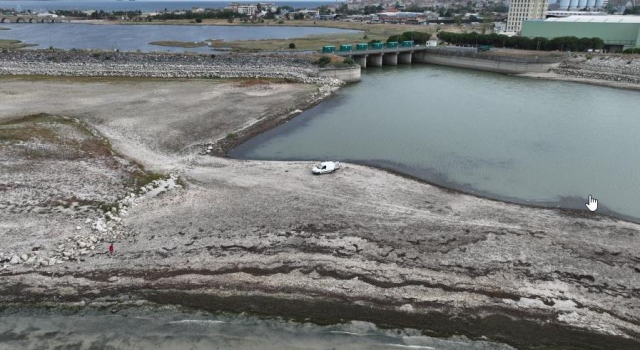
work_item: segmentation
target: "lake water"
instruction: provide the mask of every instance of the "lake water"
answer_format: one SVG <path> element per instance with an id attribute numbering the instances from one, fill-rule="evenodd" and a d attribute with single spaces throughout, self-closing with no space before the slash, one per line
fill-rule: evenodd
<path id="1" fill-rule="evenodd" d="M 638 92 L 570 83 L 522 78 L 483 72 L 426 65 L 412 65 L 366 70 L 362 82 L 342 88 L 335 96 L 286 123 L 251 140 L 233 150 L 230 155 L 235 158 L 273 160 L 339 160 L 374 165 L 406 173 L 436 184 L 492 198 L 527 204 L 585 209 L 586 199 L 590 193 L 599 200 L 599 212 L 640 221 L 640 96 Z"/>
<path id="2" fill-rule="evenodd" d="M 484 341 L 471 341 L 462 337 L 439 339 L 422 336 L 418 331 L 404 330 L 381 330 L 369 323 L 357 322 L 331 326 L 319 326 L 307 323 L 298 323 L 275 319 L 266 319 L 241 315 L 212 314 L 166 307 L 162 308 L 122 308 L 115 312 L 95 310 L 64 311 L 35 309 L 11 309 L 0 311 L 0 349 L 151 349 L 155 350 L 172 349 L 242 349 L 246 350 L 323 349 L 363 350 L 370 349 L 422 349 L 445 350 L 516 350 L 510 346 Z"/>
<path id="3" fill-rule="evenodd" d="M 222 8 L 234 1 L 150 1 L 144 0 L 130 1 L 126 0 L 124 1 L 84 0 L 66 1 L 60 0 L 38 1 L 5 1 L 0 1 L 0 8 L 16 10 L 18 4 L 22 10 L 41 11 L 39 12 L 61 10 L 103 10 L 107 12 L 116 11 L 134 11 L 139 10 L 143 12 L 150 12 L 166 10 L 170 11 L 177 10 L 188 10 L 194 7 L 209 8 Z M 314 8 L 324 5 L 335 5 L 335 1 L 275 1 L 274 3 L 279 6 L 287 5 L 296 8 Z M 255 4 L 256 2 L 237 1 L 240 3 L 250 3 Z"/>
<path id="4" fill-rule="evenodd" d="M 204 26 L 160 25 L 100 25 L 69 23 L 41 24 L 14 23 L 0 25 L 11 30 L 0 30 L 0 39 L 16 39 L 31 44 L 38 44 L 32 48 L 39 49 L 52 47 L 62 49 L 118 49 L 122 51 L 133 51 L 140 50 L 144 52 L 160 51 L 181 52 L 211 52 L 211 48 L 207 47 L 189 48 L 156 46 L 147 44 L 154 41 L 167 41 L 200 42 L 211 39 L 220 39 L 228 41 L 237 40 L 281 39 L 298 38 L 315 34 L 340 33 L 348 33 L 356 31 L 318 27 L 252 26 Z"/>

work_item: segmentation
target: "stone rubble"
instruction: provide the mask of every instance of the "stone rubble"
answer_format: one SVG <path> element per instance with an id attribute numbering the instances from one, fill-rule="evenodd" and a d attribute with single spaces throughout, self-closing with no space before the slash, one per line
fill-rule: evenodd
<path id="1" fill-rule="evenodd" d="M 340 80 L 332 78 L 318 77 L 318 67 L 313 65 L 310 58 L 287 55 L 278 56 L 272 55 L 248 54 L 238 55 L 234 54 L 216 55 L 190 54 L 150 53 L 145 54 L 95 51 L 69 51 L 26 50 L 22 51 L 0 51 L 0 74 L 13 75 L 81 76 L 106 77 L 186 78 L 280 78 L 305 83 L 326 85 L 336 87 L 342 84 Z"/>
<path id="2" fill-rule="evenodd" d="M 590 79 L 637 84 L 640 84 L 640 55 L 601 55 L 579 54 L 569 59 L 564 61 L 559 67 L 552 70 L 552 72 L 566 76 Z"/>
<path id="3" fill-rule="evenodd" d="M 42 247 L 34 247 L 31 252 L 21 253 L 9 252 L 9 254 L 0 253 L 0 263 L 6 263 L 1 266 L 0 270 L 7 270 L 12 265 L 27 265 L 34 269 L 52 266 L 70 261 L 76 262 L 81 261 L 81 257 L 86 256 L 95 250 L 98 243 L 114 242 L 135 234 L 135 232 L 124 228 L 121 222 L 122 216 L 127 215 L 127 208 L 137 205 L 140 201 L 154 197 L 171 190 L 182 188 L 176 175 L 170 174 L 167 178 L 155 180 L 138 189 L 138 194 L 132 193 L 119 200 L 113 208 L 118 207 L 117 211 L 107 212 L 102 216 L 95 219 L 87 218 L 84 223 L 91 223 L 92 234 L 88 236 L 76 235 L 72 238 L 68 238 L 62 243 L 57 244 L 49 253 L 41 252 Z M 82 226 L 77 226 L 76 230 L 82 230 Z"/>

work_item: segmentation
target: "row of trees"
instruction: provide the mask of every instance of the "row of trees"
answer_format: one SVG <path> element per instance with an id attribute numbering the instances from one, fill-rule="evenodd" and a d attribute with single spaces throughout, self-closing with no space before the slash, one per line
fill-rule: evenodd
<path id="1" fill-rule="evenodd" d="M 603 40 L 599 38 L 579 38 L 571 36 L 563 37 L 559 37 L 552 39 L 540 38 L 532 38 L 517 36 L 510 36 L 495 34 L 462 33 L 440 32 L 438 38 L 450 44 L 459 45 L 490 45 L 496 47 L 532 50 L 555 51 L 586 51 L 590 49 L 598 50 L 603 48 L 604 44 Z"/>
<path id="2" fill-rule="evenodd" d="M 391 35 L 387 40 L 387 42 L 400 42 L 404 41 L 413 40 L 415 44 L 424 45 L 430 39 L 431 35 L 430 33 L 419 32 L 415 31 L 409 31 L 403 33 L 399 35 Z"/>

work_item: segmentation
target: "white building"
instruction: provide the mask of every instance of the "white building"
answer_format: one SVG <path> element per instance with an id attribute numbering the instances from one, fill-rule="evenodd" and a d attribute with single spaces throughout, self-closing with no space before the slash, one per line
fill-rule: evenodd
<path id="1" fill-rule="evenodd" d="M 519 34 L 521 30 L 523 21 L 535 19 L 545 19 L 548 6 L 548 0 L 512 0 L 509 9 L 506 30 L 507 33 Z"/>
<path id="2" fill-rule="evenodd" d="M 255 14 L 257 11 L 257 6 L 255 5 L 239 5 L 236 11 L 241 14 L 245 14 L 251 16 L 255 15 Z"/>

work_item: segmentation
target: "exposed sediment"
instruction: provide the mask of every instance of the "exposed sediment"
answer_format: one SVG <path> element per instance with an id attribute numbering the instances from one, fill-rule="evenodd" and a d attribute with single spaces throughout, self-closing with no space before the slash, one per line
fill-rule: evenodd
<path id="1" fill-rule="evenodd" d="M 0 274 L 0 304 L 43 302 L 81 302 L 98 298 L 138 298 L 160 303 L 180 304 L 211 310 L 244 311 L 261 314 L 280 315 L 326 323 L 349 319 L 372 321 L 385 326 L 418 328 L 435 335 L 465 334 L 510 343 L 519 348 L 637 349 L 640 344 L 640 225 L 601 216 L 562 210 L 529 208 L 455 193 L 372 168 L 348 164 L 331 176 L 311 176 L 308 162 L 276 162 L 242 161 L 199 155 L 184 147 L 207 139 L 195 130 L 213 130 L 212 142 L 220 135 L 252 125 L 260 120 L 247 112 L 225 116 L 200 103 L 173 119 L 171 111 L 150 112 L 138 106 L 145 97 L 123 98 L 118 111 L 112 111 L 98 100 L 111 96 L 108 91 L 129 90 L 116 82 L 79 87 L 97 99 L 68 109 L 55 103 L 53 109 L 84 121 L 112 139 L 114 149 L 157 171 L 176 173 L 184 184 L 155 196 L 138 196 L 119 217 L 120 239 L 115 242 L 116 254 L 110 257 L 104 243 L 88 253 L 60 264 L 35 266 L 24 261 L 13 264 L 9 260 L 20 249 L 39 246 L 31 255 L 43 255 L 58 250 L 59 240 L 80 247 L 78 236 L 100 235 L 98 230 L 83 226 L 84 216 L 71 213 L 49 218 L 52 229 L 38 231 L 31 228 L 19 229 L 17 222 L 46 219 L 28 210 L 29 202 L 18 213 L 1 209 L 0 236 L 5 243 Z M 0 86 L 6 108 L 0 112 L 0 120 L 16 117 L 18 105 L 30 110 L 49 106 L 42 96 L 55 101 L 57 91 L 65 95 L 71 87 L 54 82 L 16 81 Z M 293 91 L 280 86 L 263 87 L 239 84 L 230 89 L 236 106 L 254 103 L 262 91 Z M 277 102 L 254 106 L 256 115 L 304 97 L 291 93 Z M 226 95 L 212 97 L 223 85 L 198 85 L 212 105 L 223 102 Z M 195 82 L 162 84 L 155 93 L 176 94 Z M 157 140 L 158 131 L 175 131 L 167 140 Z M 196 140 L 183 140 L 194 130 Z M 0 200 L 9 193 L 0 187 Z"/>

